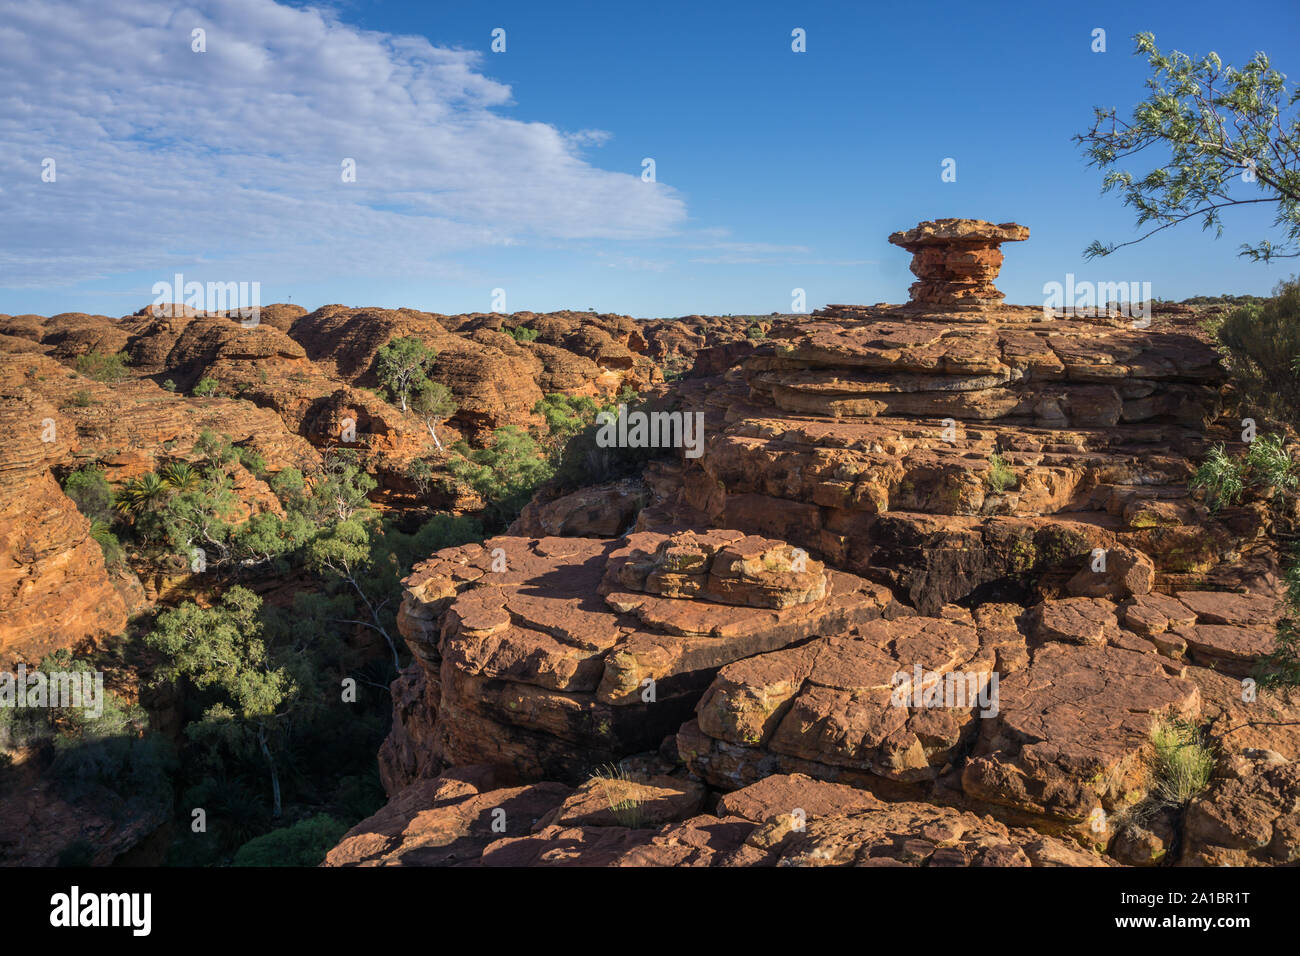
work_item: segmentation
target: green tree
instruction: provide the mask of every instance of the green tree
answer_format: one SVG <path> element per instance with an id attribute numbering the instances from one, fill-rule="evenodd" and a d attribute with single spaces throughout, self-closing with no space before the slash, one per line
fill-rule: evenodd
<path id="1" fill-rule="evenodd" d="M 508 524 L 527 502 L 538 486 L 554 474 L 554 465 L 532 436 L 516 426 L 504 426 L 495 430 L 493 445 L 483 449 L 471 450 L 464 442 L 458 443 L 455 455 L 448 461 L 448 470 L 454 478 L 467 484 L 485 501 L 487 515 L 498 525 Z"/>
<path id="2" fill-rule="evenodd" d="M 395 628 L 394 595 L 383 591 L 382 580 L 385 570 L 396 571 L 398 563 L 374 546 L 378 523 L 353 518 L 339 521 L 314 538 L 307 547 L 307 566 L 318 573 L 332 575 L 349 586 L 358 600 L 364 605 L 368 619 L 354 620 L 346 622 L 363 626 L 381 635 L 389 647 L 395 671 L 401 670 L 397 646 L 392 632 Z"/>
<path id="3" fill-rule="evenodd" d="M 436 432 L 436 427 L 454 414 L 457 408 L 450 389 L 444 384 L 425 379 L 416 384 L 410 393 L 410 403 L 412 411 L 424 422 L 438 450 L 443 452 L 443 446 Z"/>
<path id="4" fill-rule="evenodd" d="M 1114 108 L 1096 108 L 1093 128 L 1074 139 L 1083 146 L 1090 163 L 1104 170 L 1103 191 L 1119 190 L 1125 204 L 1136 210 L 1138 226 L 1155 225 L 1131 242 L 1105 244 L 1095 240 L 1085 251 L 1086 257 L 1104 256 L 1184 221 L 1199 218 L 1203 228 L 1222 234 L 1220 209 L 1261 203 L 1275 205 L 1275 223 L 1284 239 L 1280 246 L 1266 240 L 1241 246 L 1241 255 L 1260 261 L 1300 255 L 1300 114 L 1300 90 L 1288 89 L 1284 75 L 1272 68 L 1266 55 L 1259 52 L 1240 70 L 1224 65 L 1214 52 L 1196 61 L 1181 52 L 1161 54 L 1151 33 L 1136 35 L 1136 54 L 1146 54 L 1153 74 L 1146 83 L 1151 95 L 1135 107 L 1130 122 L 1119 118 Z M 1119 165 L 1153 146 L 1161 151 L 1162 162 L 1144 175 L 1135 175 Z"/>
<path id="5" fill-rule="evenodd" d="M 64 493 L 76 504 L 80 512 L 90 520 L 108 523 L 112 518 L 114 507 L 113 495 L 102 468 L 95 466 L 87 466 L 72 472 L 64 479 L 63 486 Z"/>
<path id="6" fill-rule="evenodd" d="M 214 690 L 221 698 L 205 711 L 203 720 L 186 731 L 193 737 L 216 736 L 230 740 L 232 735 L 249 728 L 266 763 L 272 790 L 273 818 L 281 814 L 281 790 L 279 769 L 270 745 L 281 722 L 292 710 L 301 688 L 285 668 L 274 663 L 262 638 L 261 600 L 249 590 L 237 586 L 230 589 L 216 606 L 206 609 L 189 602 L 158 616 L 154 630 L 146 640 L 148 645 L 163 654 L 167 661 L 157 674 L 162 680 L 186 678 L 199 690 Z"/>
<path id="7" fill-rule="evenodd" d="M 369 508 L 368 495 L 377 488 L 377 481 L 361 468 L 359 456 L 354 449 L 326 449 L 322 457 L 322 466 L 312 482 L 310 498 L 304 506 L 312 518 L 319 524 L 348 521 L 358 512 Z"/>
<path id="8" fill-rule="evenodd" d="M 533 408 L 534 413 L 543 417 L 547 427 L 546 443 L 552 454 L 557 454 L 567 444 L 570 439 L 595 421 L 595 416 L 602 409 L 592 398 L 585 396 L 570 396 L 559 393 L 552 393 L 544 396 Z"/>
<path id="9" fill-rule="evenodd" d="M 413 389 L 427 379 L 427 371 L 436 358 L 437 352 L 415 336 L 396 338 L 380 349 L 376 356 L 376 373 L 380 383 L 399 401 L 403 412 L 407 411 L 409 395 Z"/>

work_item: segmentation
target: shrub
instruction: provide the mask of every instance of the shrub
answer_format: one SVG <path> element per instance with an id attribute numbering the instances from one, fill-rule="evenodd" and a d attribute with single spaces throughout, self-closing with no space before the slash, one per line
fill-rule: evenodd
<path id="1" fill-rule="evenodd" d="M 519 326 L 508 331 L 510 335 L 519 343 L 535 341 L 538 337 L 539 331 L 535 329 L 527 328 L 523 326 Z"/>
<path id="2" fill-rule="evenodd" d="M 172 379 L 168 378 L 163 382 L 161 387 L 168 392 L 175 392 L 177 389 L 176 383 Z"/>
<path id="3" fill-rule="evenodd" d="M 1279 420 L 1300 425 L 1300 276 L 1278 284 L 1273 297 L 1260 303 L 1248 303 L 1232 311 L 1218 327 L 1217 334 L 1229 375 L 1246 401 L 1264 410 Z"/>
<path id="4" fill-rule="evenodd" d="M 78 372 L 99 382 L 114 383 L 121 381 L 127 376 L 125 353 L 109 353 L 93 350 L 76 358 L 75 367 Z"/>
<path id="5" fill-rule="evenodd" d="M 86 466 L 71 473 L 64 479 L 63 486 L 64 493 L 74 502 L 81 513 L 92 521 L 108 522 L 112 518 L 114 502 L 113 495 L 102 469 L 95 466 Z"/>
<path id="6" fill-rule="evenodd" d="M 607 806 L 618 825 L 632 829 L 638 828 L 642 821 L 642 802 L 630 790 L 629 785 L 635 782 L 622 766 L 611 764 L 599 768 L 592 774 L 591 779 L 599 781 Z"/>
<path id="7" fill-rule="evenodd" d="M 234 854 L 233 865 L 239 867 L 315 867 L 323 861 L 327 852 L 337 844 L 350 827 L 326 814 L 319 814 L 288 827 L 282 827 L 248 841 Z"/>
<path id="8" fill-rule="evenodd" d="M 1189 483 L 1191 488 L 1205 489 L 1207 506 L 1216 511 L 1224 505 L 1233 506 L 1242 499 L 1245 489 L 1245 477 L 1243 463 L 1228 454 L 1223 443 L 1212 447 L 1205 460 L 1199 467 Z"/>
<path id="9" fill-rule="evenodd" d="M 1189 483 L 1189 487 L 1205 489 L 1207 506 L 1216 511 L 1223 506 L 1233 506 L 1240 503 L 1248 491 L 1270 494 L 1275 503 L 1300 486 L 1300 470 L 1287 449 L 1282 434 L 1257 436 L 1244 455 L 1236 457 L 1229 455 L 1223 443 L 1213 446 Z"/>
<path id="10" fill-rule="evenodd" d="M 994 451 L 989 458 L 990 469 L 985 478 L 986 486 L 995 493 L 1001 493 L 1015 486 L 1018 481 L 1013 471 L 1005 461 L 998 453 Z"/>
<path id="11" fill-rule="evenodd" d="M 253 448 L 241 446 L 235 446 L 234 450 L 238 459 L 245 469 L 255 476 L 260 478 L 265 474 L 267 465 L 264 457 Z"/>
<path id="12" fill-rule="evenodd" d="M 205 376 L 201 378 L 192 391 L 193 396 L 204 397 L 216 395 L 220 388 L 220 383 L 217 379 Z"/>
<path id="13" fill-rule="evenodd" d="M 118 539 L 106 522 L 94 519 L 91 524 L 90 535 L 99 545 L 103 554 L 106 566 L 111 568 L 120 566 L 124 563 L 125 557 L 124 551 Z"/>
<path id="14" fill-rule="evenodd" d="M 83 389 L 75 392 L 71 397 L 69 401 L 69 405 L 82 408 L 87 407 L 95 403 L 89 391 Z"/>
<path id="15" fill-rule="evenodd" d="M 1276 500 L 1288 492 L 1295 491 L 1300 482 L 1300 472 L 1285 445 L 1284 437 L 1280 434 L 1258 435 L 1251 444 L 1246 456 L 1246 466 L 1253 484 L 1261 490 L 1272 490 Z"/>

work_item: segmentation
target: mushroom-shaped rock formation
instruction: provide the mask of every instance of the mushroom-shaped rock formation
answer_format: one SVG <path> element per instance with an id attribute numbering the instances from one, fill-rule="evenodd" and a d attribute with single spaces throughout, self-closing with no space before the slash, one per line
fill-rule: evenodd
<path id="1" fill-rule="evenodd" d="M 911 304 L 919 306 L 960 311 L 977 310 L 1001 305 L 1005 296 L 992 285 L 1004 260 L 999 244 L 1009 241 L 1023 241 L 1029 237 L 1029 228 L 1013 223 L 995 224 L 981 220 L 951 218 L 922 222 L 912 229 L 892 234 L 888 241 L 914 254 L 910 270 L 920 279 L 910 287 Z"/>

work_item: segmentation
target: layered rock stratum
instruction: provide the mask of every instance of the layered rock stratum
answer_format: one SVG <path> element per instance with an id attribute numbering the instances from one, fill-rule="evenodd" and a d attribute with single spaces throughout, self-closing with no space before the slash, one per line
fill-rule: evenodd
<path id="1" fill-rule="evenodd" d="M 1003 259 L 998 244 L 1028 238 L 1024 226 L 941 219 L 890 238 L 915 254 L 912 300 L 904 306 L 830 306 L 803 320 L 774 322 L 759 342 L 700 350 L 693 375 L 658 391 L 670 409 L 704 416 L 705 453 L 654 460 L 642 472 L 642 498 L 610 485 L 534 501 L 509 536 L 435 555 L 408 578 L 400 627 L 416 660 L 394 686 L 395 726 L 380 756 L 390 808 L 358 826 L 330 856 L 328 865 L 733 865 L 836 864 L 1129 865 L 1284 862 L 1296 854 L 1289 816 L 1296 708 L 1285 694 L 1257 689 L 1251 675 L 1275 646 L 1281 594 L 1269 509 L 1258 503 L 1212 511 L 1188 485 L 1196 464 L 1214 441 L 1239 449 L 1218 357 L 1190 314 L 1165 309 L 1150 321 L 1052 316 L 1041 308 L 1005 306 L 992 284 Z M 1211 786 L 1182 813 L 1161 802 L 1151 736 L 1157 725 L 1195 726 L 1219 761 Z M 505 807 L 506 831 L 492 831 L 489 816 Z"/>
<path id="2" fill-rule="evenodd" d="M 1217 355 L 1191 311 L 1165 308 L 1143 323 L 1116 316 L 1080 318 L 1005 304 L 995 285 L 1005 243 L 1028 239 L 1025 226 L 952 219 L 926 222 L 889 238 L 914 256 L 910 301 L 901 305 L 830 305 L 809 316 L 707 317 L 644 321 L 591 313 L 442 315 L 410 309 L 268 306 L 257 324 L 183 308 L 165 314 L 0 316 L 0 423 L 10 447 L 0 464 L 0 656 L 12 664 L 121 633 L 132 615 L 166 605 L 171 581 L 106 565 L 88 522 L 59 486 L 71 469 L 96 463 L 115 487 L 183 454 L 207 430 L 266 461 L 268 476 L 232 466 L 243 520 L 278 505 L 265 480 L 288 465 L 311 473 L 354 424 L 361 465 L 377 479 L 380 508 L 471 512 L 486 504 L 460 492 L 418 502 L 405 472 L 415 457 L 445 463 L 422 423 L 377 392 L 376 355 L 392 339 L 414 335 L 439 354 L 430 374 L 451 390 L 458 410 L 442 427 L 442 442 L 482 447 L 501 426 L 538 428 L 537 401 L 555 393 L 607 402 L 634 389 L 666 413 L 701 417 L 703 453 L 641 455 L 630 478 L 541 489 L 504 534 L 429 555 L 406 577 L 398 625 L 411 661 L 392 686 L 393 726 L 377 758 L 389 804 L 346 834 L 326 865 L 994 865 L 1273 865 L 1296 861 L 1300 706 L 1253 682 L 1283 614 L 1275 517 L 1262 500 L 1213 510 L 1188 482 L 1212 444 L 1241 452 L 1239 420 Z M 1173 721 L 1193 729 L 1216 760 L 1210 784 L 1183 807 L 1162 801 L 1151 732 Z M 3 835 L 71 812 L 34 786 L 0 838 L 16 858 L 49 863 L 37 842 Z M 102 836 L 105 863 L 159 821 L 118 826 L 89 815 L 77 831 Z M 77 360 L 90 352 L 126 354 L 125 380 L 107 384 L 78 373 Z M 218 382 L 215 395 L 193 395 L 199 381 Z"/>

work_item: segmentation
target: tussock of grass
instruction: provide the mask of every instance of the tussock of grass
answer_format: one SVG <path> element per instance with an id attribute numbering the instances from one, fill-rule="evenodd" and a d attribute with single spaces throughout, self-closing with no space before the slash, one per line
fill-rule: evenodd
<path id="1" fill-rule="evenodd" d="M 1003 458 L 996 451 L 989 456 L 990 469 L 985 477 L 986 484 L 994 493 L 1001 493 L 1017 485 L 1017 479 L 1013 471 Z"/>
<path id="2" fill-rule="evenodd" d="M 641 802 L 628 794 L 626 785 L 636 782 L 623 767 L 612 763 L 598 768 L 592 773 L 591 779 L 599 780 L 609 808 L 618 825 L 633 829 L 639 828 L 642 820 Z"/>
<path id="3" fill-rule="evenodd" d="M 1198 728 L 1194 725 L 1179 720 L 1161 720 L 1152 727 L 1151 738 L 1154 749 L 1152 765 L 1153 781 L 1152 796 L 1162 804 L 1182 808 L 1209 785 L 1215 762 L 1215 756 L 1211 748 L 1202 742 Z"/>

